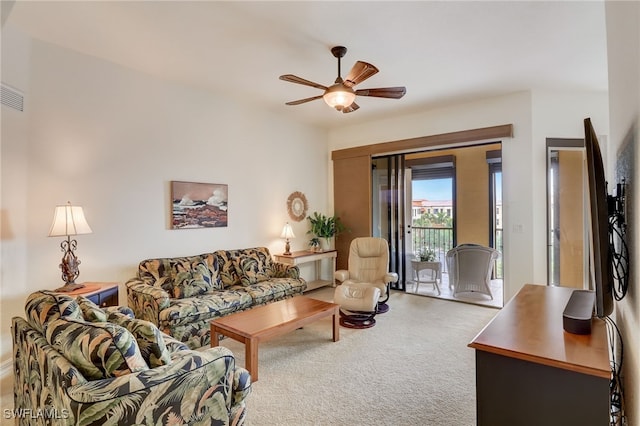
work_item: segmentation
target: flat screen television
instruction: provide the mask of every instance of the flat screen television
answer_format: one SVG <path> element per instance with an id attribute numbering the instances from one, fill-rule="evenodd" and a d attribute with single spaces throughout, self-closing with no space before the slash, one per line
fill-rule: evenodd
<path id="1" fill-rule="evenodd" d="M 611 314 L 613 309 L 613 271 L 609 240 L 609 223 L 607 199 L 607 186 L 601 152 L 595 131 L 589 117 L 584 120 L 587 177 L 590 212 L 590 264 L 591 276 L 593 280 L 593 290 L 595 290 L 595 312 L 597 317 L 602 318 Z"/>

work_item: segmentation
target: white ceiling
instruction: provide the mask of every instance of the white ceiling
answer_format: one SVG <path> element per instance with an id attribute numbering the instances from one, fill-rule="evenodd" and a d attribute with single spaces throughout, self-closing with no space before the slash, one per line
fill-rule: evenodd
<path id="1" fill-rule="evenodd" d="M 327 127 L 335 127 L 472 99 L 532 89 L 555 90 L 607 90 L 606 40 L 604 6 L 600 1 L 503 2 L 415 1 L 408 2 L 352 1 L 333 1 L 261 2 L 177 1 L 35 2 L 19 1 L 13 5 L 7 21 L 36 38 L 101 58 L 163 78 L 223 94 L 227 93 L 298 120 Z M 329 51 L 334 45 L 344 45 L 349 49 L 342 63 L 343 78 L 356 60 L 371 62 L 381 71 L 355 88 L 406 86 L 407 94 L 400 100 L 360 97 L 356 99 L 361 109 L 348 114 L 338 113 L 319 100 L 296 106 L 286 106 L 284 102 L 322 94 L 318 89 L 280 81 L 279 75 L 289 73 L 325 85 L 331 85 L 337 76 L 337 61 Z"/>

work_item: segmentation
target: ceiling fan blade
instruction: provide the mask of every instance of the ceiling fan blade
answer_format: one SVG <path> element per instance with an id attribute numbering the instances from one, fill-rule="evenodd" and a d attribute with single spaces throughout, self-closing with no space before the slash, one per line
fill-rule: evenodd
<path id="1" fill-rule="evenodd" d="M 344 85 L 348 87 L 352 87 L 379 72 L 379 71 L 374 65 L 361 61 L 357 61 L 354 65 L 347 76 L 344 81 Z"/>
<path id="2" fill-rule="evenodd" d="M 286 105 L 297 105 L 312 101 L 318 99 L 320 99 L 324 96 L 320 95 L 318 96 L 316 96 L 302 99 L 294 101 L 287 102 Z"/>
<path id="3" fill-rule="evenodd" d="M 359 89 L 355 91 L 356 95 L 362 96 L 366 96 L 397 99 L 402 98 L 406 93 L 406 87 L 390 87 L 388 88 Z"/>
<path id="4" fill-rule="evenodd" d="M 359 109 L 359 105 L 357 105 L 354 101 L 350 106 L 343 108 L 342 111 L 343 113 L 347 113 L 352 112 L 358 109 Z"/>
<path id="5" fill-rule="evenodd" d="M 278 78 L 280 79 L 289 82 L 314 87 L 322 90 L 326 90 L 327 86 L 322 85 L 305 79 L 299 77 L 291 74 L 285 74 L 287 75 L 282 75 Z"/>

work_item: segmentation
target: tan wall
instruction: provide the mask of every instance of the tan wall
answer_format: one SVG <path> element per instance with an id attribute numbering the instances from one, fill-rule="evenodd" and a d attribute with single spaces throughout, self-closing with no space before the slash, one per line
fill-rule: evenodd
<path id="1" fill-rule="evenodd" d="M 407 155 L 407 159 L 451 155 L 455 155 L 456 173 L 456 220 L 457 244 L 468 243 L 474 243 L 489 246 L 489 170 L 486 158 L 486 151 L 501 150 L 501 143 L 484 145 L 445 150 L 434 151 Z"/>

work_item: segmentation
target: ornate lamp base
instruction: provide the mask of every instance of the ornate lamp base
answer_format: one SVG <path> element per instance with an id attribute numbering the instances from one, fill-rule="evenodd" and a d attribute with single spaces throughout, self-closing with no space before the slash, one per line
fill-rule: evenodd
<path id="1" fill-rule="evenodd" d="M 76 240 L 71 240 L 69 236 L 67 236 L 67 240 L 63 240 L 61 244 L 61 250 L 65 253 L 59 266 L 62 272 L 62 278 L 66 285 L 55 290 L 57 292 L 71 292 L 85 287 L 85 285 L 75 283 L 75 279 L 79 276 L 79 272 L 78 265 L 81 263 L 74 254 L 77 244 Z"/>

